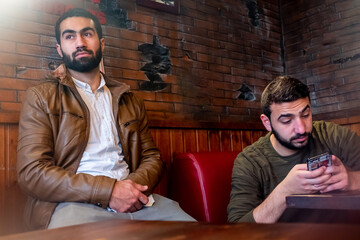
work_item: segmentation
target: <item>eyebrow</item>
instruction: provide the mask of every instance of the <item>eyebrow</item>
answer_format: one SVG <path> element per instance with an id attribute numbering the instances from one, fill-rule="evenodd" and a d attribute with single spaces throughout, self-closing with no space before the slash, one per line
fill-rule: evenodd
<path id="1" fill-rule="evenodd" d="M 71 33 L 72 34 L 77 32 L 75 30 L 67 29 L 62 32 L 62 36 L 63 36 L 68 33 Z M 86 27 L 80 30 L 81 33 L 82 31 L 82 33 L 87 31 L 90 30 L 94 32 L 95 32 L 95 29 L 91 27 Z"/>
<path id="2" fill-rule="evenodd" d="M 278 117 L 278 121 L 279 120 L 284 117 L 291 117 L 295 115 L 293 114 L 282 114 Z M 304 112 L 308 109 L 310 109 L 310 107 L 311 106 L 307 105 L 299 112 L 302 113 Z"/>

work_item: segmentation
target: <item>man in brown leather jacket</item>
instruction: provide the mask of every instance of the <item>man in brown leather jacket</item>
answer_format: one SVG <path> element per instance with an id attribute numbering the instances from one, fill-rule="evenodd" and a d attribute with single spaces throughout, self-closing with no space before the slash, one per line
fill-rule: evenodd
<path id="1" fill-rule="evenodd" d="M 25 210 L 25 220 L 32 229 L 51 228 L 115 218 L 147 220 L 170 220 L 191 221 L 195 220 L 181 210 L 177 203 L 155 194 L 149 196 L 159 181 L 163 170 L 163 163 L 148 128 L 147 119 L 143 102 L 130 91 L 129 86 L 108 78 L 100 72 L 99 66 L 104 48 L 101 26 L 96 17 L 82 9 L 71 9 L 59 18 L 55 28 L 58 52 L 65 63 L 53 72 L 53 78 L 37 86 L 28 89 L 22 105 L 19 127 L 18 156 L 17 168 L 19 184 L 29 196 Z M 154 196 L 155 202 L 151 207 L 145 206 Z"/>

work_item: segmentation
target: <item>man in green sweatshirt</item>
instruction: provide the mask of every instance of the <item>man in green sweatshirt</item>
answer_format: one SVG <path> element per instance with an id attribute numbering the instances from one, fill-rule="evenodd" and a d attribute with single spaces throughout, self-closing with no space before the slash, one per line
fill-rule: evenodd
<path id="1" fill-rule="evenodd" d="M 329 122 L 319 121 L 312 121 L 312 114 L 308 87 L 299 80 L 288 76 L 280 76 L 270 82 L 263 92 L 261 102 L 263 113 L 260 118 L 269 133 L 250 146 L 244 149 L 235 160 L 233 169 L 231 198 L 228 207 L 228 222 L 245 222 L 274 223 L 279 219 L 286 207 L 285 197 L 292 194 L 308 194 L 320 192 L 324 193 L 335 190 L 353 190 L 360 189 L 360 136 L 346 128 Z M 331 155 L 332 165 L 328 167 L 324 166 L 312 171 L 307 170 L 306 160 L 310 157 L 316 156 L 326 152 Z"/>

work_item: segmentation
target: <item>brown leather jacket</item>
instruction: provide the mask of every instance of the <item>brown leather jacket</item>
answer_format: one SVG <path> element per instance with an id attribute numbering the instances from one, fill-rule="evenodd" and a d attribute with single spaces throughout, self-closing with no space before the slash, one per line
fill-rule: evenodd
<path id="1" fill-rule="evenodd" d="M 46 228 L 57 203 L 67 201 L 92 203 L 107 208 L 113 187 L 116 180 L 103 176 L 94 176 L 86 174 L 75 174 L 88 141 L 89 131 L 89 111 L 79 94 L 70 76 L 62 64 L 53 74 L 58 78 L 28 89 L 23 103 L 20 117 L 19 130 L 17 167 L 19 184 L 28 196 L 24 214 L 25 221 L 31 229 L 37 229 Z M 160 158 L 160 154 L 153 141 L 151 134 L 148 129 L 147 119 L 143 102 L 129 91 L 129 86 L 112 80 L 105 77 L 106 83 L 112 94 L 112 104 L 118 132 L 125 158 L 131 172 L 128 178 L 135 182 L 149 187 L 147 193 L 151 192 L 159 181 L 163 170 L 163 163 Z"/>

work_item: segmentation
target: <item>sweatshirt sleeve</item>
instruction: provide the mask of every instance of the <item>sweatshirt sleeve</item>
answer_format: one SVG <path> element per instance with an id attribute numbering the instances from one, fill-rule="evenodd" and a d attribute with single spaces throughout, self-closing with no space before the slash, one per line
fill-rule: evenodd
<path id="1" fill-rule="evenodd" d="M 232 190 L 230 196 L 230 201 L 228 207 L 228 222 L 255 222 L 253 215 L 253 211 L 263 200 L 260 188 L 260 182 L 257 176 L 253 165 L 249 162 L 244 153 L 240 153 L 235 160 L 233 169 L 232 180 Z"/>

